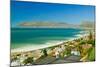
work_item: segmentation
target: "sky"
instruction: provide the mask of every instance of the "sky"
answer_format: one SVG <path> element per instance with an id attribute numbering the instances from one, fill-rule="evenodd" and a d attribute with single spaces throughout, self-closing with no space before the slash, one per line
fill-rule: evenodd
<path id="1" fill-rule="evenodd" d="M 52 3 L 54 4 L 48 3 L 32 2 L 15 1 L 14 1 L 11 1 L 11 26 L 15 26 L 20 23 L 27 22 L 49 22 L 54 23 L 54 22 L 58 23 L 62 22 L 64 23 L 77 24 L 83 21 L 93 21 L 94 23 L 95 19 L 95 7 L 93 6 L 87 5 L 89 6 L 85 5 L 78 5 L 66 4 L 62 4 Z"/>

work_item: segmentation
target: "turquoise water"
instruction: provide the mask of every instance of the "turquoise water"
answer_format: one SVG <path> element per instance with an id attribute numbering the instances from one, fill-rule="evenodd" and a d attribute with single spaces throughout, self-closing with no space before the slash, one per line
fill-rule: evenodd
<path id="1" fill-rule="evenodd" d="M 85 34 L 83 33 L 79 33 L 83 30 L 77 29 L 73 29 L 69 28 L 65 29 L 61 28 L 11 28 L 11 49 L 23 47 L 24 45 L 24 47 L 30 44 L 30 45 L 34 46 L 35 45 L 39 45 L 37 46 L 42 45 L 48 42 L 59 41 L 63 41 L 71 39 L 69 38 L 73 38 L 78 37 L 75 35 L 81 34 Z"/>

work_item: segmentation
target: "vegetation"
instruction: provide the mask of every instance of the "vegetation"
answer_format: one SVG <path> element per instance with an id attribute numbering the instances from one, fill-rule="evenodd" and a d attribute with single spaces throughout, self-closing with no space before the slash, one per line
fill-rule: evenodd
<path id="1" fill-rule="evenodd" d="M 33 57 L 29 57 L 23 61 L 24 65 L 26 65 L 30 63 L 33 64 L 34 60 L 33 61 Z"/>
<path id="2" fill-rule="evenodd" d="M 81 40 L 79 43 L 79 45 L 87 44 L 86 43 L 86 41 L 85 40 Z"/>
<path id="3" fill-rule="evenodd" d="M 95 46 L 95 40 L 90 40 L 86 43 L 91 44 L 93 45 L 91 46 Z"/>
<path id="4" fill-rule="evenodd" d="M 47 51 L 46 49 L 42 49 L 43 54 L 44 56 L 48 56 Z"/>
<path id="5" fill-rule="evenodd" d="M 94 47 L 90 49 L 89 52 L 88 59 L 91 61 L 95 61 L 95 48 Z"/>
<path id="6" fill-rule="evenodd" d="M 69 56 L 71 55 L 71 51 L 69 50 L 67 50 L 63 52 L 63 55 L 68 57 Z"/>

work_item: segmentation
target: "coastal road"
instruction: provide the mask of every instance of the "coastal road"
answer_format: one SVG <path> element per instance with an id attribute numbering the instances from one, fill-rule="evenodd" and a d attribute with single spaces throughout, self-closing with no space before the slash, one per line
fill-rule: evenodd
<path id="1" fill-rule="evenodd" d="M 71 63 L 80 62 L 80 60 L 79 62 L 80 58 L 81 57 L 77 56 L 71 55 L 73 56 L 62 58 L 58 58 L 58 59 L 54 57 L 48 56 L 42 59 L 39 59 L 36 63 L 35 61 L 35 65 L 39 65 L 48 64 L 54 64 L 67 63 Z"/>
<path id="2" fill-rule="evenodd" d="M 71 55 L 73 56 L 62 58 L 60 58 L 52 62 L 52 64 L 56 64 L 63 63 L 71 63 L 80 62 L 80 60 L 79 62 L 80 58 L 81 57 L 77 56 Z"/>

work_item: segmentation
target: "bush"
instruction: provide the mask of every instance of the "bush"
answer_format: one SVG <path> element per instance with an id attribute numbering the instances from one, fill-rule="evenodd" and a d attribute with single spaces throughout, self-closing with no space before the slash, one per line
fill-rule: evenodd
<path id="1" fill-rule="evenodd" d="M 85 40 L 81 40 L 79 44 L 81 45 L 86 44 L 86 41 Z"/>
<path id="2" fill-rule="evenodd" d="M 33 61 L 33 57 L 28 57 L 28 58 L 23 61 L 23 62 L 25 65 L 29 63 L 33 64 L 34 60 Z"/>
<path id="3" fill-rule="evenodd" d="M 67 57 L 71 55 L 71 51 L 70 50 L 66 50 L 62 53 L 67 56 Z"/>
<path id="4" fill-rule="evenodd" d="M 46 49 L 42 49 L 42 51 L 44 55 L 44 56 L 48 56 L 47 51 Z"/>
<path id="5" fill-rule="evenodd" d="M 95 40 L 90 40 L 86 43 L 91 44 L 93 45 L 91 46 L 95 46 Z"/>
<path id="6" fill-rule="evenodd" d="M 89 52 L 88 59 L 91 61 L 95 61 L 95 48 L 94 47 L 90 49 Z"/>

